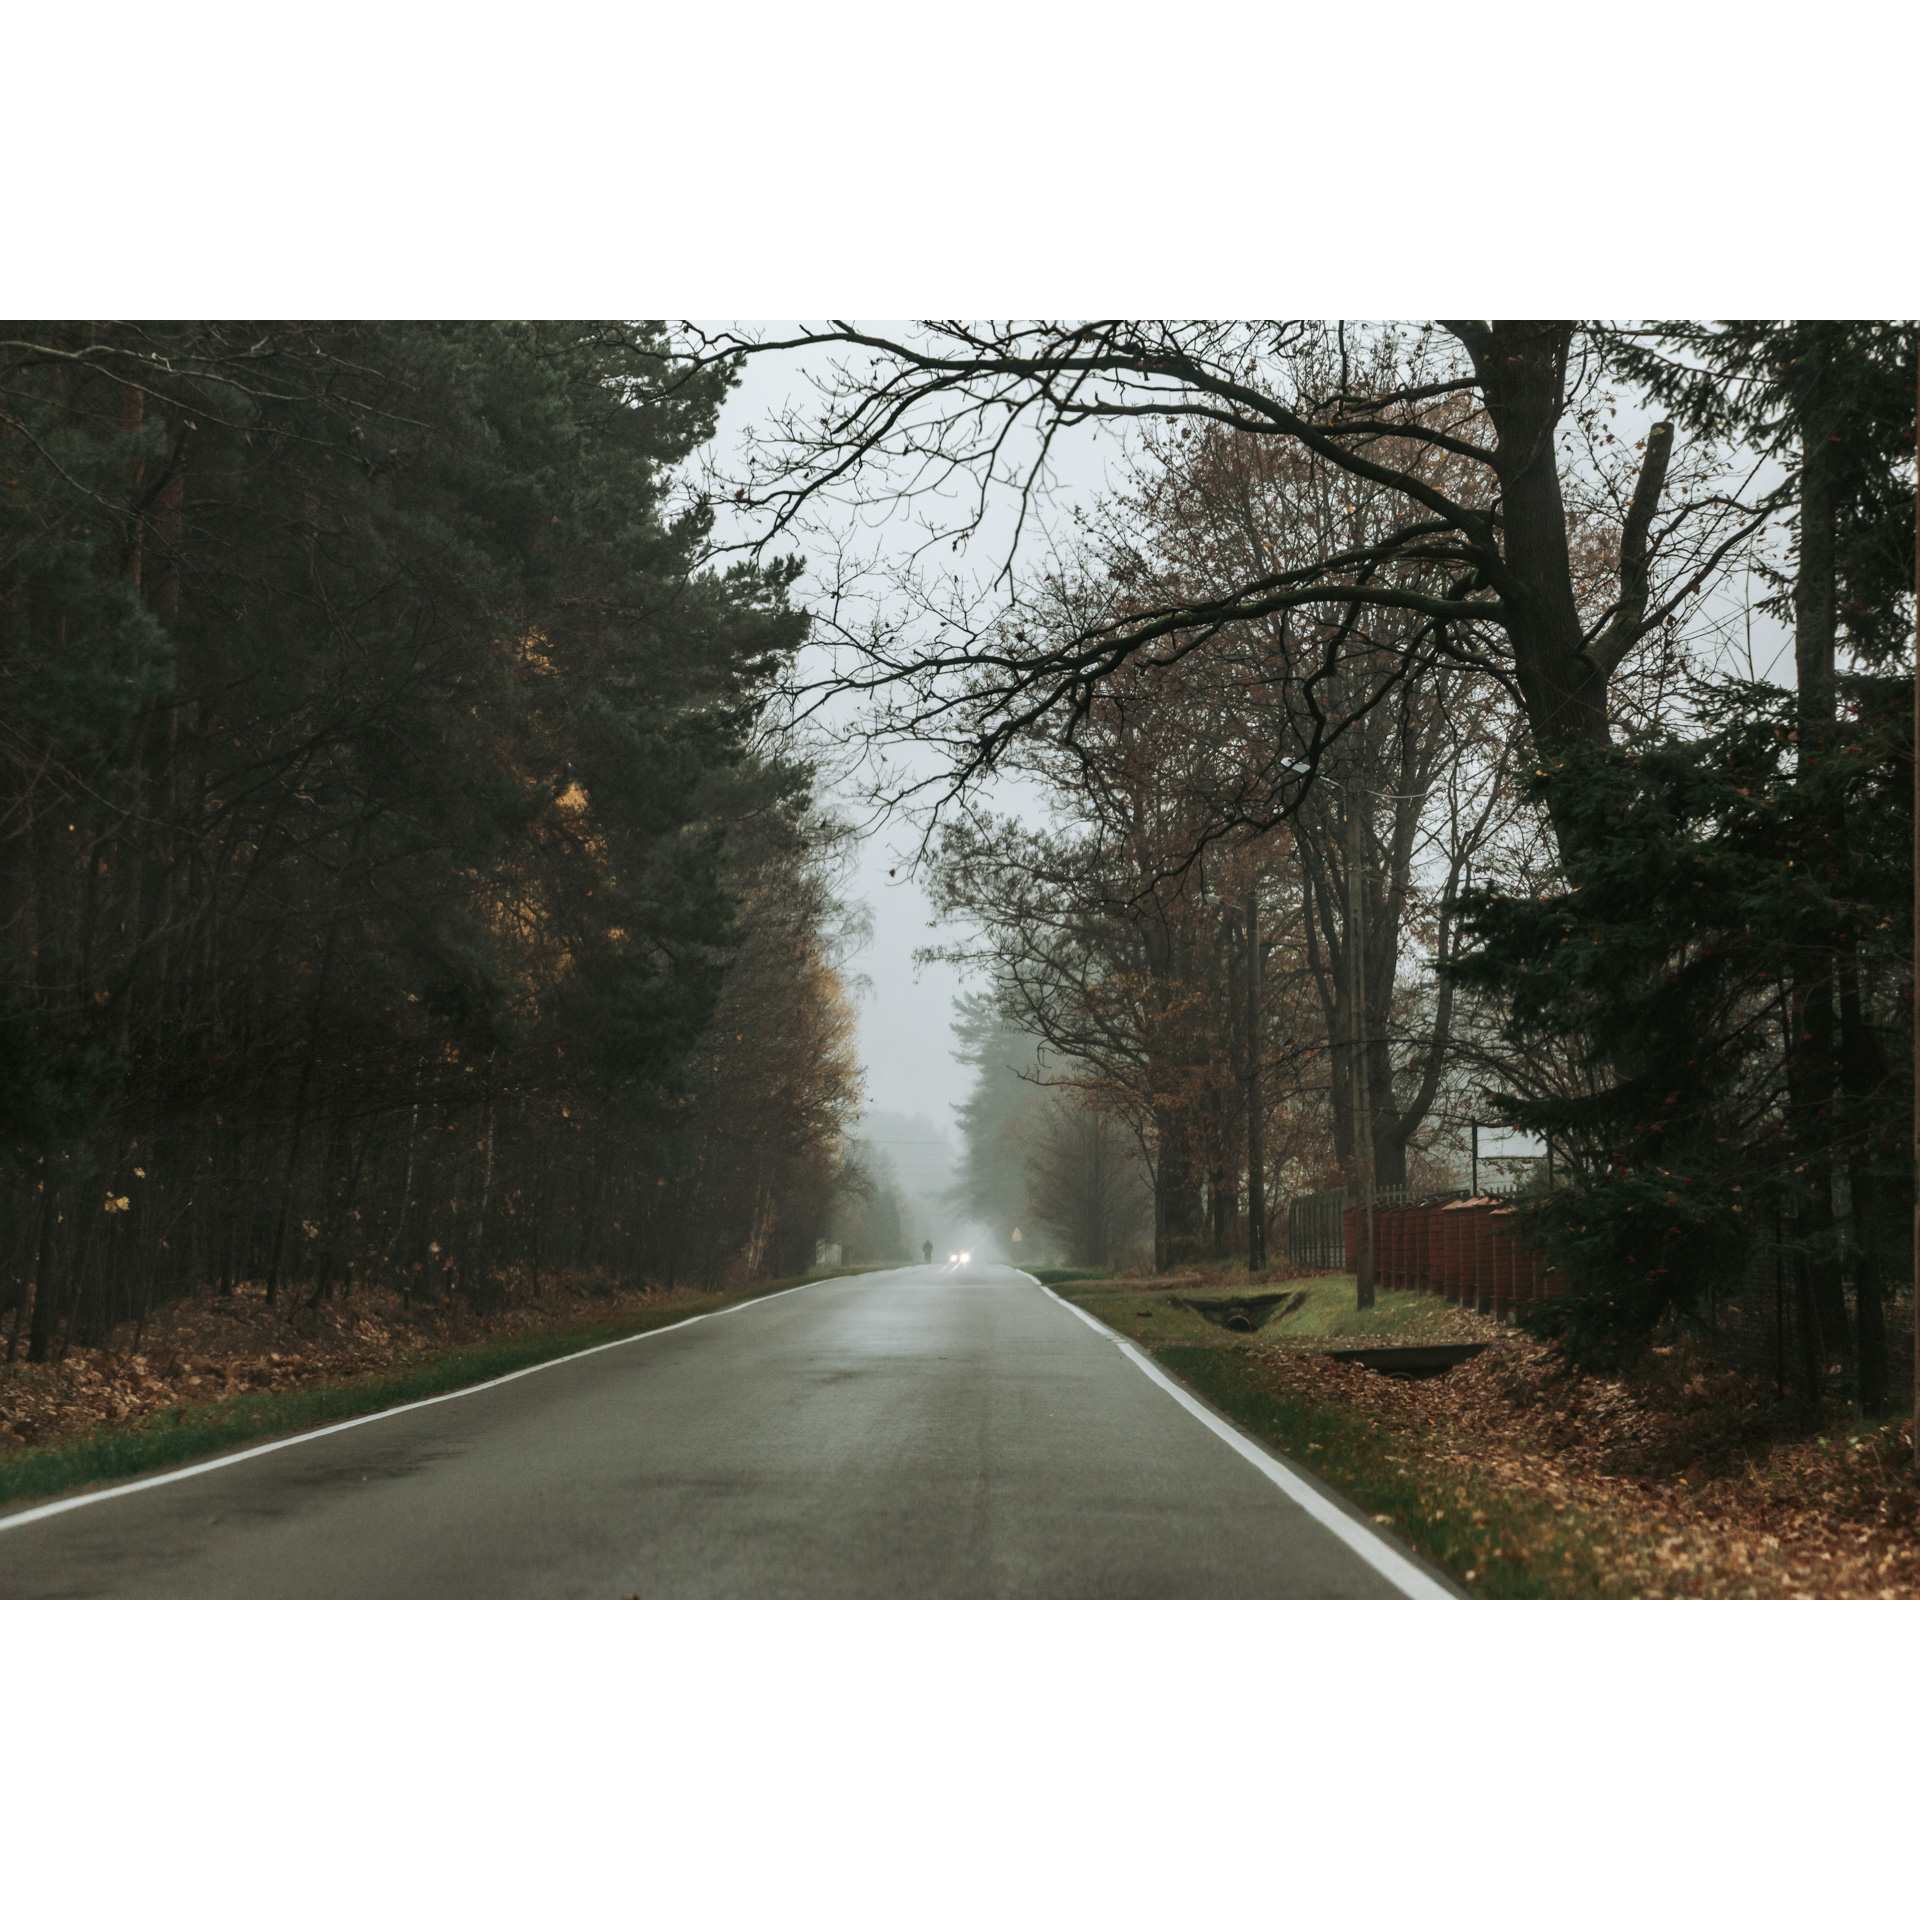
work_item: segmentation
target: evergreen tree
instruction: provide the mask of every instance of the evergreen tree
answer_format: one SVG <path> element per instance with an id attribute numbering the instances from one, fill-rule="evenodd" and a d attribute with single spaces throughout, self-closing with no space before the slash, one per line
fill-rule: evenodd
<path id="1" fill-rule="evenodd" d="M 1512 1045 L 1568 1048 L 1585 1064 L 1587 1090 L 1567 1098 L 1492 1097 L 1512 1125 L 1552 1136 L 1571 1175 L 1542 1212 L 1543 1232 L 1573 1291 L 1553 1313 L 1576 1360 L 1615 1366 L 1644 1346 L 1666 1315 L 1690 1308 L 1714 1278 L 1736 1276 L 1757 1236 L 1784 1218 L 1789 1249 L 1801 1257 L 1800 1323 L 1811 1395 L 1820 1392 L 1822 1325 L 1810 1278 L 1820 1263 L 1852 1262 L 1858 1289 L 1858 1370 L 1864 1400 L 1876 1408 L 1885 1394 L 1886 1357 L 1874 1311 L 1889 1277 L 1858 1216 L 1844 1242 L 1824 1204 L 1833 1166 L 1852 1163 L 1889 1188 L 1907 1182 L 1910 1034 L 1912 767 L 1908 682 L 1852 676 L 1836 751 L 1805 767 L 1798 752 L 1795 695 L 1775 688 L 1725 687 L 1702 694 L 1698 734 L 1643 738 L 1622 749 L 1565 759 L 1540 775 L 1592 850 L 1578 884 L 1535 899 L 1474 892 L 1465 903 L 1470 949 L 1452 971 L 1499 1004 Z M 1810 1144 L 1789 1103 L 1791 983 L 1842 953 L 1874 984 L 1861 1009 L 1874 1059 L 1859 1091 L 1824 1111 Z"/>
<path id="2" fill-rule="evenodd" d="M 0 1142 L 0 1245 L 14 1249 L 0 1307 L 32 1301 L 31 1353 L 99 1333 L 128 1309 L 136 1272 L 161 1288 L 300 1281 L 315 1299 L 376 1269 L 487 1301 L 512 1260 L 659 1262 L 706 1277 L 736 1257 L 756 1262 L 823 1204 L 840 1114 L 846 1085 L 808 770 L 768 759 L 754 733 L 768 687 L 805 629 L 787 597 L 791 568 L 706 567 L 707 510 L 672 506 L 671 472 L 710 432 L 731 374 L 672 368 L 655 324 L 180 323 L 17 326 L 0 346 Z M 683 1247 L 641 1192 L 639 1166 L 702 1134 L 715 1020 L 734 964 L 771 948 L 809 1006 L 787 1024 L 815 1049 L 796 1102 L 769 1096 L 804 1168 L 700 1214 L 708 1241 Z M 141 1208 L 108 1230 L 94 1217 L 139 1164 Z M 583 1157 L 571 1150 L 586 1112 L 605 1125 Z"/>

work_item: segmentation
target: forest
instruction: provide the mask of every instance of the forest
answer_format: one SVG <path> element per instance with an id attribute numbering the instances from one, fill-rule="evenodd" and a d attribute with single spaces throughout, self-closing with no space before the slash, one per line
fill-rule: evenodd
<path id="1" fill-rule="evenodd" d="M 672 476 L 712 432 L 728 371 L 685 377 L 659 324 L 186 323 L 12 325 L 0 345 L 0 1303 L 8 1360 L 133 1339 L 165 1302 L 249 1288 L 289 1315 L 372 1286 L 485 1309 L 567 1271 L 672 1288 L 800 1270 L 834 1201 L 859 1081 L 839 954 L 839 827 L 820 803 L 813 766 L 767 726 L 767 703 L 806 634 L 787 565 L 708 564 L 710 514 Z"/>

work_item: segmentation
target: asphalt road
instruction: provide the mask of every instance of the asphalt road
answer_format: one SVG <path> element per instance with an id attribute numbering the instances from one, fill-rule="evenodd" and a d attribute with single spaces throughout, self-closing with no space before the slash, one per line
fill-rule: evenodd
<path id="1" fill-rule="evenodd" d="M 1124 1347 L 1011 1268 L 916 1268 L 825 1281 L 506 1381 L 0 1529 L 0 1595 L 224 1597 L 1440 1597 L 1441 1587 L 1277 1460 L 1174 1393 Z"/>

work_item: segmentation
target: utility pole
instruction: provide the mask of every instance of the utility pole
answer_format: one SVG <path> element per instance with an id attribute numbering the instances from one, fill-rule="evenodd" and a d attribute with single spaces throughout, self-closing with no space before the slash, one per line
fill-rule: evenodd
<path id="1" fill-rule="evenodd" d="M 1260 967 L 1257 878 L 1249 879 L 1246 903 L 1246 1002 L 1247 1062 L 1248 1272 L 1259 1273 L 1265 1264 L 1265 1219 Z"/>
<path id="2" fill-rule="evenodd" d="M 1357 1308 L 1369 1311 L 1375 1303 L 1373 1247 L 1374 1165 L 1371 1125 L 1365 979 L 1361 834 L 1357 796 L 1350 782 L 1345 787 L 1348 881 L 1348 943 L 1351 968 L 1352 1033 L 1350 1086 L 1359 1187 L 1356 1241 Z"/>
<path id="3" fill-rule="evenodd" d="M 1914 1392 L 1913 1449 L 1915 1467 L 1920 1469 L 1920 488 L 1916 490 L 1915 567 L 1916 604 L 1915 751 L 1914 934 L 1915 966 L 1914 1033 L 1915 1101 L 1912 1119 L 1916 1179 L 1915 1196 L 1912 1327 Z M 1916 429 L 1920 433 L 1920 398 L 1916 402 Z"/>

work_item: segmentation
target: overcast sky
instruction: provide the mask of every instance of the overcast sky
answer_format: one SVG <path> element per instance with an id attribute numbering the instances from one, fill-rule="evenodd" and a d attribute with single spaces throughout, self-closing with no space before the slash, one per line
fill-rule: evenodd
<path id="1" fill-rule="evenodd" d="M 867 825 L 847 891 L 871 914 L 871 940 L 849 960 L 859 1013 L 859 1040 L 869 1105 L 904 1115 L 920 1114 L 951 1132 L 954 1108 L 971 1090 L 972 1073 L 953 1056 L 951 1026 L 953 999 L 969 983 L 947 965 L 914 966 L 914 952 L 943 938 L 932 925 L 929 901 L 910 870 L 920 833 L 917 821 L 903 816 L 874 821 L 862 811 L 850 790 L 836 795 L 847 816 Z M 746 426 L 765 422 L 785 404 L 805 404 L 811 396 L 806 370 L 826 364 L 828 353 L 756 355 L 723 411 L 714 449 L 723 461 L 732 455 Z M 1055 512 L 1099 494 L 1122 451 L 1115 440 L 1086 432 L 1063 437 L 1051 466 L 1061 489 Z M 794 323 L 731 321 L 727 325 L 783 333 Z M 977 552 L 998 559 L 1003 550 L 982 539 Z M 866 322 L 877 330 L 904 330 L 905 322 Z M 1018 804 L 1010 789 L 992 796 L 999 805 Z"/>

